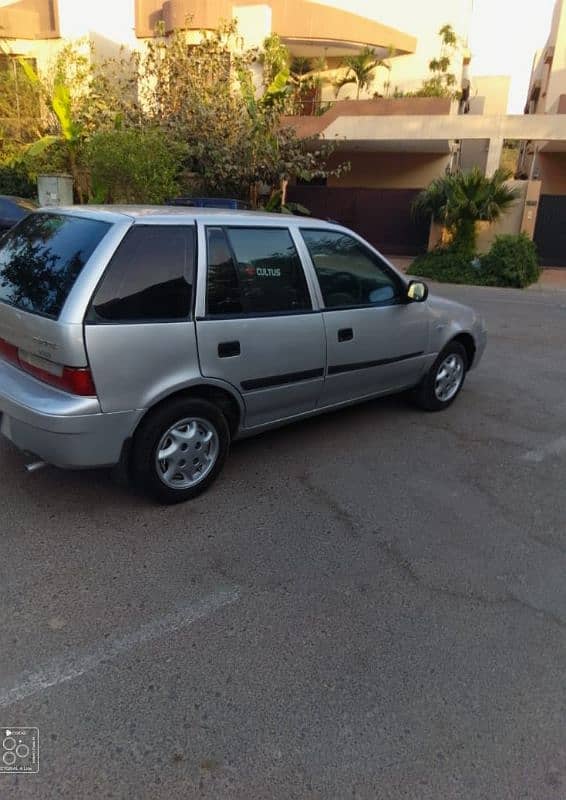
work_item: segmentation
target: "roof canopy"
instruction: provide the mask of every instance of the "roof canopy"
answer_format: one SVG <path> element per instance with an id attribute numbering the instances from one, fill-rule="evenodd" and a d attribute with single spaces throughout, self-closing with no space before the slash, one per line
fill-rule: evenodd
<path id="1" fill-rule="evenodd" d="M 166 33 L 176 29 L 200 30 L 217 28 L 220 20 L 238 17 L 238 7 L 267 7 L 271 12 L 271 30 L 288 43 L 294 53 L 308 55 L 324 52 L 328 55 L 341 55 L 349 50 L 369 46 L 377 50 L 380 55 L 413 53 L 416 48 L 416 39 L 410 35 L 365 17 L 312 0 L 136 0 L 136 32 L 139 37 L 149 37 L 154 35 L 158 24 L 163 23 Z"/>

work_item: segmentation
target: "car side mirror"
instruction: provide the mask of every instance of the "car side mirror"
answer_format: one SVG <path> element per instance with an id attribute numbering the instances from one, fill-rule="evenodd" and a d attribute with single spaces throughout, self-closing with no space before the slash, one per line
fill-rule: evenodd
<path id="1" fill-rule="evenodd" d="M 427 286 L 424 282 L 416 280 L 411 280 L 407 287 L 407 297 L 410 302 L 423 302 L 427 299 L 429 291 Z"/>

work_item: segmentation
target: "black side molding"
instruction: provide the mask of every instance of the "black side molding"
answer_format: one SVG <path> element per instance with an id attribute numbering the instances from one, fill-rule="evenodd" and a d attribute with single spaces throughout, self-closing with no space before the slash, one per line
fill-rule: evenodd
<path id="1" fill-rule="evenodd" d="M 262 378 L 246 380 L 241 382 L 241 386 L 244 391 L 249 391 L 289 384 L 322 377 L 324 373 L 324 369 L 322 368 L 283 374 Z"/>
<path id="2" fill-rule="evenodd" d="M 372 361 L 351 363 L 329 366 L 328 373 L 330 375 L 353 371 L 392 364 L 418 357 L 424 354 L 424 351 L 415 352 L 407 354 L 397 357 Z"/>

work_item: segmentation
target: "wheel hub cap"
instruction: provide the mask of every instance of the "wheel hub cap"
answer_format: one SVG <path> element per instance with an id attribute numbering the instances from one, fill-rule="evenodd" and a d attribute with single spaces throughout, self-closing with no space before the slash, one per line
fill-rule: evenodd
<path id="1" fill-rule="evenodd" d="M 464 366 L 463 359 L 458 354 L 452 353 L 444 359 L 438 368 L 435 381 L 435 395 L 439 401 L 446 402 L 452 399 L 458 391 L 462 383 L 464 375 Z"/>
<path id="2" fill-rule="evenodd" d="M 219 449 L 219 439 L 215 428 L 209 421 L 199 418 L 192 418 L 179 421 L 168 430 L 161 439 L 156 450 L 155 462 L 158 475 L 164 484 L 170 488 L 179 489 L 191 488 L 199 483 L 209 474 L 217 460 Z"/>

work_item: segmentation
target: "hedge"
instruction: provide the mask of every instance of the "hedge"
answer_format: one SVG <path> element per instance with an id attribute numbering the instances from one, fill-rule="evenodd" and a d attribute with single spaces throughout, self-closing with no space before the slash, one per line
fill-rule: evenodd
<path id="1" fill-rule="evenodd" d="M 535 245 L 525 234 L 513 235 L 506 234 L 497 236 L 488 254 L 472 258 L 451 247 L 441 247 L 415 258 L 407 273 L 440 282 L 523 288 L 537 281 L 541 273 Z"/>

